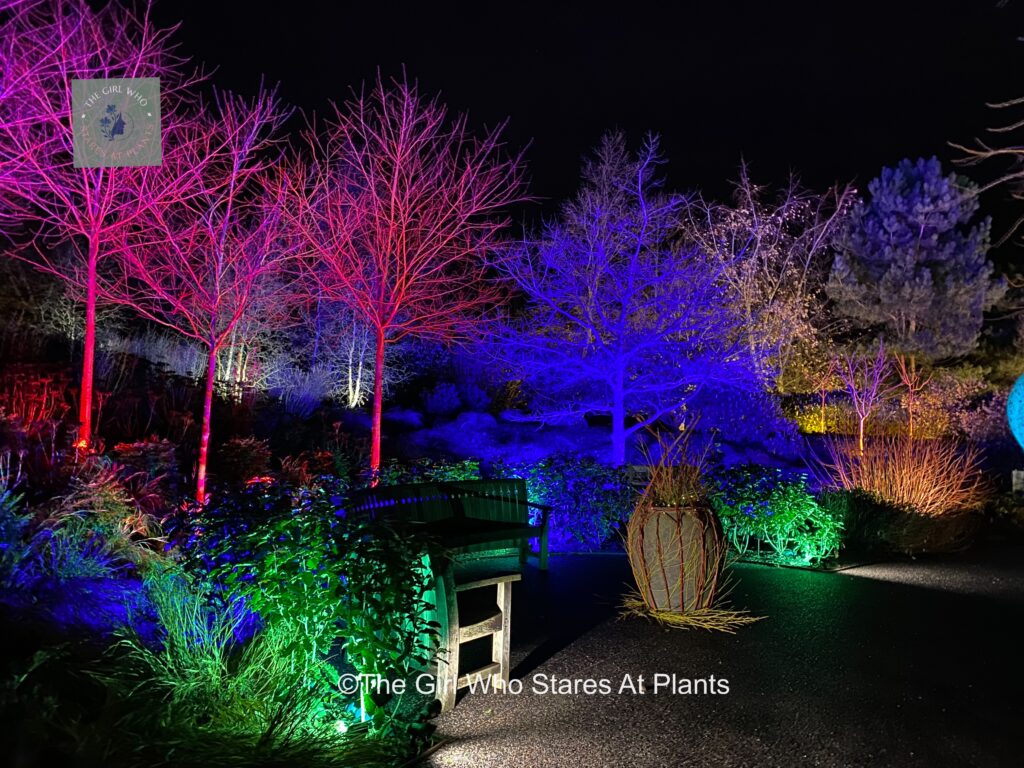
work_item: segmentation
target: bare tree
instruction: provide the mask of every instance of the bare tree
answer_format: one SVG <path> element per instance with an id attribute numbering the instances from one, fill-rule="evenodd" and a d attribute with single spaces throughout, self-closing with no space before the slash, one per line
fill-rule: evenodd
<path id="1" fill-rule="evenodd" d="M 905 394 L 905 404 L 908 420 L 908 436 L 912 439 L 914 435 L 914 413 L 920 394 L 927 389 L 932 377 L 930 373 L 926 375 L 916 364 L 912 356 L 908 361 L 908 355 L 896 352 L 894 356 L 896 371 Z"/>
<path id="2" fill-rule="evenodd" d="M 883 343 L 880 340 L 877 353 L 873 356 L 850 353 L 842 356 L 837 362 L 837 372 L 846 388 L 858 421 L 858 450 L 863 455 L 866 423 L 877 410 L 892 390 L 888 380 L 891 372 L 891 364 Z"/>
<path id="3" fill-rule="evenodd" d="M 180 191 L 180 183 L 149 186 L 143 196 L 130 191 L 147 183 L 158 169 L 151 167 L 121 167 L 75 168 L 72 113 L 72 80 L 154 76 L 161 78 L 162 126 L 166 136 L 174 132 L 181 107 L 199 76 L 188 74 L 171 38 L 175 29 L 156 29 L 150 17 L 151 4 L 143 3 L 138 11 L 111 2 L 95 12 L 86 0 L 56 0 L 48 4 L 24 0 L 14 6 L 13 16 L 0 36 L 5 91 L 0 118 L 0 175 L 15 181 L 4 186 L 4 208 L 34 222 L 41 236 L 37 251 L 28 257 L 34 265 L 67 282 L 85 299 L 85 330 L 79 411 L 81 447 L 87 447 L 92 435 L 93 377 L 99 273 L 109 257 L 115 254 L 124 228 L 132 225 L 148 208 L 169 202 L 159 194 L 164 188 Z M 72 268 L 53 259 L 55 245 L 74 244 Z M 42 66 L 35 66 L 34 57 L 41 57 Z"/>
<path id="4" fill-rule="evenodd" d="M 374 338 L 371 470 L 379 468 L 386 347 L 408 337 L 448 341 L 463 338 L 483 314 L 504 298 L 504 291 L 490 279 L 485 258 L 497 245 L 507 221 L 501 214 L 505 206 L 524 198 L 523 167 L 519 156 L 504 157 L 500 127 L 477 138 L 472 135 L 464 115 L 451 120 L 440 101 L 423 98 L 414 83 L 379 80 L 368 93 L 358 93 L 341 107 L 336 106 L 322 133 L 312 129 L 306 133 L 312 156 L 306 179 L 295 178 L 292 221 L 317 268 L 312 271 L 327 298 L 347 304 L 372 331 Z"/>
<path id="5" fill-rule="evenodd" d="M 210 438 L 212 403 L 218 356 L 261 293 L 261 288 L 281 275 L 292 254 L 284 220 L 283 184 L 273 178 L 280 173 L 277 131 L 286 118 L 273 93 L 262 90 L 253 101 L 218 92 L 213 112 L 180 136 L 180 147 L 165 159 L 164 180 L 189 178 L 189 187 L 176 206 L 151 206 L 146 217 L 129 231 L 118 261 L 118 282 L 103 286 L 104 295 L 137 311 L 142 316 L 204 345 L 207 355 L 202 425 L 196 481 L 196 500 L 203 502 L 206 495 L 206 472 Z"/>
<path id="6" fill-rule="evenodd" d="M 743 317 L 742 335 L 751 355 L 766 364 L 765 374 L 775 388 L 781 388 L 799 345 L 815 345 L 826 328 L 820 293 L 830 265 L 830 249 L 855 196 L 852 187 L 835 187 L 820 195 L 802 188 L 796 178 L 791 178 L 788 185 L 774 194 L 751 180 L 746 165 L 742 165 L 731 205 L 712 204 L 698 199 L 685 207 L 685 236 L 708 254 L 715 254 L 720 260 L 722 275 Z"/>
<path id="7" fill-rule="evenodd" d="M 519 246 L 500 267 L 516 283 L 527 299 L 527 310 L 518 320 L 510 321 L 494 344 L 495 353 L 532 387 L 532 413 L 548 423 L 576 419 L 591 411 L 612 415 L 611 458 L 616 465 L 624 464 L 628 440 L 637 432 L 676 411 L 704 385 L 740 387 L 751 382 L 748 355 L 738 341 L 740 317 L 730 311 L 728 295 L 721 284 L 726 260 L 674 242 L 686 198 L 660 192 L 658 141 L 650 136 L 636 157 L 628 153 L 622 134 L 605 136 L 594 157 L 584 165 L 582 189 L 539 240 Z"/>

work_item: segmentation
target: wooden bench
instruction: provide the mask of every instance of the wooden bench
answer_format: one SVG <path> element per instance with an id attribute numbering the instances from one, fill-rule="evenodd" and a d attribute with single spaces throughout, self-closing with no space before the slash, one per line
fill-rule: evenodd
<path id="1" fill-rule="evenodd" d="M 489 676 L 496 687 L 507 685 L 509 678 L 509 654 L 512 582 L 522 579 L 519 573 L 481 572 L 481 565 L 460 567 L 468 557 L 511 549 L 518 550 L 521 565 L 532 555 L 538 556 L 540 570 L 548 569 L 548 530 L 550 507 L 528 501 L 525 480 L 513 479 L 429 483 L 374 487 L 352 495 L 347 512 L 391 520 L 401 527 L 421 533 L 429 544 L 436 618 L 440 625 L 444 657 L 437 660 L 437 694 L 444 712 L 454 706 L 457 690 Z M 494 586 L 497 590 L 495 605 L 483 615 L 460 621 L 458 593 Z M 459 675 L 460 645 L 490 635 L 492 639 L 491 663 Z M 540 512 L 540 521 L 531 521 L 531 509 Z M 540 544 L 534 552 L 529 542 L 536 537 Z"/>
<path id="2" fill-rule="evenodd" d="M 441 482 L 374 487 L 353 494 L 348 507 L 348 511 L 387 519 L 421 532 L 446 549 L 461 555 L 469 555 L 518 548 L 521 562 L 525 563 L 529 556 L 537 556 L 540 570 L 548 568 L 548 531 L 550 507 L 528 501 L 525 481 L 520 479 Z M 536 552 L 530 548 L 530 540 L 537 538 L 540 543 Z M 539 522 L 530 521 L 533 509 L 540 513 Z"/>
<path id="3" fill-rule="evenodd" d="M 512 582 L 521 580 L 521 573 L 486 571 L 477 565 L 468 569 L 457 567 L 449 560 L 441 569 L 435 590 L 438 601 L 438 612 L 443 628 L 444 657 L 437 661 L 436 690 L 442 712 L 448 711 L 454 706 L 458 690 L 490 678 L 490 690 L 503 689 L 509 683 Z M 491 637 L 491 662 L 470 671 L 460 674 L 461 645 L 487 636 Z M 496 600 L 489 609 L 460 617 L 459 594 L 489 587 L 496 587 Z"/>

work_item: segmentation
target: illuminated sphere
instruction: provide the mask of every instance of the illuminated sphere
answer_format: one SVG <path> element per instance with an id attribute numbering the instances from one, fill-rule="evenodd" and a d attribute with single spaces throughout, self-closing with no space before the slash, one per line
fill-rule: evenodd
<path id="1" fill-rule="evenodd" d="M 1009 395 L 1007 405 L 1007 416 L 1010 429 L 1019 444 L 1024 448 L 1024 374 L 1015 383 Z"/>

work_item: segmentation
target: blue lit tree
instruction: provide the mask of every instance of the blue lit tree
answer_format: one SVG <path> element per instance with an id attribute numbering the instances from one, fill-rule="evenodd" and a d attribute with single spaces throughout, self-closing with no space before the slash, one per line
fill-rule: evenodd
<path id="1" fill-rule="evenodd" d="M 577 420 L 586 413 L 611 414 L 611 459 L 616 466 L 624 463 L 629 439 L 644 427 L 681 412 L 687 400 L 705 386 L 756 388 L 756 381 L 722 277 L 723 259 L 681 246 L 677 239 L 685 197 L 664 193 L 656 173 L 660 160 L 656 138 L 650 137 L 636 157 L 627 151 L 622 134 L 609 134 L 583 169 L 583 185 L 576 197 L 564 206 L 559 220 L 548 227 L 540 239 L 515 249 L 500 266 L 526 296 L 526 310 L 517 322 L 506 325 L 495 346 L 516 375 L 524 380 L 531 394 L 532 416 L 549 423 Z"/>
<path id="2" fill-rule="evenodd" d="M 839 311 L 866 330 L 880 334 L 892 350 L 917 358 L 939 359 L 964 355 L 974 349 L 982 326 L 983 312 L 994 304 L 1006 289 L 1002 281 L 993 278 L 993 266 L 987 258 L 990 222 L 987 218 L 972 224 L 978 210 L 977 187 L 955 174 L 944 175 L 938 159 L 903 160 L 894 168 L 886 168 L 869 185 L 869 199 L 858 202 L 852 213 L 850 223 L 832 268 L 827 291 Z"/>

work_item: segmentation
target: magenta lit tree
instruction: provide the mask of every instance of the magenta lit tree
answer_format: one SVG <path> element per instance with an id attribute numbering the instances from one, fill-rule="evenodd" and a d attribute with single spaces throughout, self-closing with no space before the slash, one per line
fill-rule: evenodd
<path id="1" fill-rule="evenodd" d="M 217 371 L 217 358 L 245 318 L 257 305 L 269 309 L 268 286 L 278 292 L 273 303 L 281 305 L 288 287 L 287 270 L 293 251 L 283 217 L 279 164 L 281 154 L 276 133 L 288 115 L 278 104 L 274 93 L 262 90 L 252 101 L 219 92 L 208 115 L 177 132 L 177 146 L 166 156 L 165 167 L 152 181 L 173 184 L 188 177 L 188 192 L 174 206 L 150 206 L 126 233 L 117 258 L 117 279 L 101 285 L 103 293 L 146 318 L 204 345 L 207 355 L 200 444 L 196 478 L 196 500 L 205 501 L 213 397 Z M 147 194 L 148 185 L 139 178 L 138 194 Z"/>
<path id="2" fill-rule="evenodd" d="M 151 21 L 149 3 L 135 11 L 110 2 L 95 12 L 85 0 L 56 0 L 47 4 L 25 0 L 8 11 L 12 16 L 2 32 L 5 94 L 0 131 L 0 172 L 12 182 L 4 188 L 8 212 L 13 211 L 38 236 L 35 249 L 22 257 L 70 284 L 85 300 L 85 329 L 79 412 L 79 447 L 87 447 L 92 437 L 93 375 L 100 276 L 109 257 L 116 254 L 125 230 L 150 209 L 172 203 L 187 185 L 187 178 L 153 185 L 154 167 L 76 168 L 73 163 L 73 133 L 71 109 L 72 80 L 135 77 L 160 77 L 161 83 L 162 120 L 165 137 L 176 130 L 182 105 L 198 77 L 186 74 L 186 61 L 176 54 L 171 29 L 157 29 Z M 70 245 L 71 265 L 52 257 L 60 245 Z"/>
<path id="3" fill-rule="evenodd" d="M 297 184 L 293 220 L 307 252 L 318 266 L 313 272 L 327 299 L 346 303 L 374 336 L 374 365 L 371 470 L 380 467 L 381 419 L 386 346 L 411 337 L 449 342 L 464 337 L 485 311 L 503 298 L 503 290 L 490 279 L 485 256 L 494 250 L 507 220 L 499 214 L 509 204 L 524 198 L 521 158 L 503 156 L 499 128 L 474 138 L 463 115 L 450 120 L 442 103 L 421 97 L 416 85 L 403 80 L 389 83 L 380 78 L 369 93 L 357 93 L 343 105 L 335 107 L 323 130 L 306 133 L 312 158 L 302 181 Z"/>

